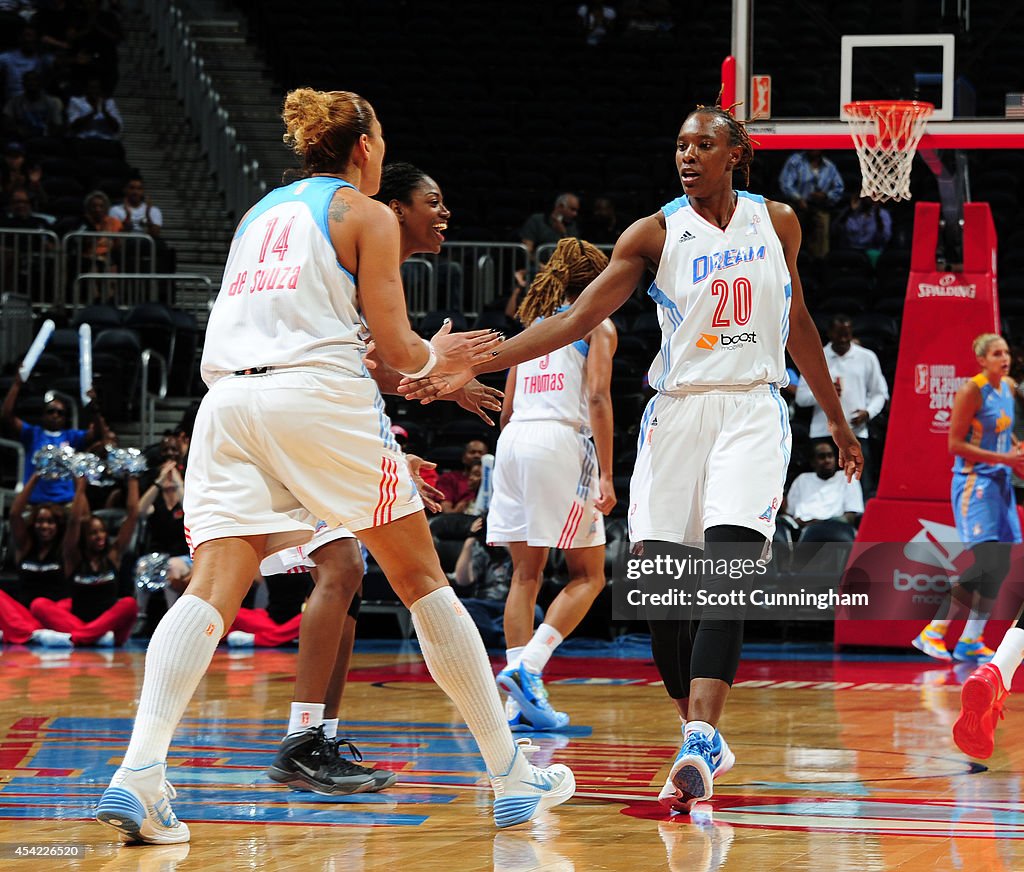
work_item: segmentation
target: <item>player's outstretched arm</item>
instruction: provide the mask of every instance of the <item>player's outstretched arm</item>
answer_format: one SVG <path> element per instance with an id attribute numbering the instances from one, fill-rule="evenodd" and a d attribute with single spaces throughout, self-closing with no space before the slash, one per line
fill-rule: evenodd
<path id="1" fill-rule="evenodd" d="M 646 266 L 659 263 L 665 230 L 664 215 L 660 212 L 637 221 L 624 232 L 615 246 L 609 265 L 584 291 L 568 310 L 544 319 L 519 335 L 502 343 L 486 361 L 452 377 L 445 378 L 437 377 L 423 379 L 401 385 L 399 391 L 412 399 L 424 399 L 449 393 L 459 387 L 475 374 L 503 370 L 513 365 L 542 356 L 586 336 L 626 301 L 633 292 Z"/>

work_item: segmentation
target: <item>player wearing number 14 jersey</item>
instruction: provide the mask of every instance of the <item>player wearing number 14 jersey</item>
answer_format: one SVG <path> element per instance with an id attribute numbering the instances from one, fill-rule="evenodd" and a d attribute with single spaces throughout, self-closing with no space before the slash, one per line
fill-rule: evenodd
<path id="1" fill-rule="evenodd" d="M 696 108 L 678 131 L 675 164 L 685 195 L 630 226 L 618 240 L 609 264 L 567 311 L 554 315 L 507 342 L 491 359 L 455 376 L 434 377 L 404 388 L 413 399 L 457 389 L 472 374 L 500 369 L 538 357 L 585 336 L 627 300 L 647 269 L 657 276 L 648 293 L 658 305 L 661 344 L 650 372 L 650 384 L 657 392 L 645 410 L 638 435 L 638 454 L 630 489 L 629 526 L 635 549 L 652 548 L 659 542 L 688 543 L 704 549 L 712 568 L 727 560 L 761 558 L 771 537 L 781 500 L 790 444 L 787 410 L 778 393 L 785 379 L 784 350 L 788 350 L 826 415 L 847 477 L 859 474 L 864 462 L 828 373 L 818 332 L 806 308 L 796 268 L 801 228 L 791 207 L 733 189 L 733 173 L 748 168 L 754 154 L 744 125 L 719 106 Z M 706 607 L 695 621 L 655 610 L 649 614 L 654 660 L 685 727 L 682 748 L 670 767 L 660 801 L 671 810 L 688 811 L 693 801 L 711 797 L 713 780 L 731 767 L 735 758 L 717 729 L 738 666 L 742 640 L 742 611 Z M 710 571 L 699 582 L 710 594 L 735 590 L 738 581 Z"/>

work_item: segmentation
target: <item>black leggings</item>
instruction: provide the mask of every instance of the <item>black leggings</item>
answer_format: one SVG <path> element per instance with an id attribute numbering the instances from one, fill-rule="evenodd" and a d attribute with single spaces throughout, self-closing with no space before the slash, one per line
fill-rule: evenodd
<path id="1" fill-rule="evenodd" d="M 977 592 L 982 599 L 993 600 L 997 597 L 1002 583 L 1009 571 L 1011 559 L 1010 545 L 1002 542 L 984 542 L 973 546 L 974 563 L 961 576 L 958 582 L 959 586 L 972 593 Z"/>
<path id="2" fill-rule="evenodd" d="M 737 672 L 743 640 L 743 621 L 735 619 L 735 609 L 729 609 L 727 619 L 710 607 L 706 607 L 698 620 L 649 620 L 652 642 L 652 654 L 669 696 L 675 700 L 688 699 L 690 681 L 694 678 L 722 679 L 731 686 Z M 709 528 L 705 533 L 705 556 L 756 560 L 761 557 L 766 539 L 751 528 L 723 525 Z M 737 581 L 705 575 L 702 586 L 711 591 L 717 586 L 737 587 Z"/>

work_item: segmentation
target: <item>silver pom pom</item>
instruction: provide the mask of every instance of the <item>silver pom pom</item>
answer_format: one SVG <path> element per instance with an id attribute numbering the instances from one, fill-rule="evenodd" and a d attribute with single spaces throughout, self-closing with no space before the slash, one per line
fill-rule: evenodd
<path id="1" fill-rule="evenodd" d="M 91 453 L 82 452 L 73 454 L 68 460 L 66 465 L 71 475 L 75 477 L 85 477 L 90 484 L 96 485 L 102 483 L 105 467 L 102 460 L 96 455 Z"/>
<path id="2" fill-rule="evenodd" d="M 36 451 L 32 458 L 35 469 L 42 479 L 53 480 L 68 478 L 69 475 L 61 460 L 61 447 L 51 444 L 47 444 Z"/>
<path id="3" fill-rule="evenodd" d="M 156 591 L 161 590 L 166 587 L 168 580 L 168 573 L 167 568 L 170 554 L 154 552 L 139 558 L 136 562 L 134 570 L 135 585 L 141 590 Z"/>
<path id="4" fill-rule="evenodd" d="M 139 449 L 133 448 L 109 448 L 107 452 L 106 466 L 110 476 L 139 475 L 148 468 L 145 457 Z"/>

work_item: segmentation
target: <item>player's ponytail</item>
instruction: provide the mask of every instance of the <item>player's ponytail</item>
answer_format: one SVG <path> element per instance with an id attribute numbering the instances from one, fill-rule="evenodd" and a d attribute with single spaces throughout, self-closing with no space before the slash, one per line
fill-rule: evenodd
<path id="1" fill-rule="evenodd" d="M 283 140 L 302 160 L 301 177 L 320 172 L 330 173 L 343 171 L 348 165 L 352 149 L 361 135 L 372 136 L 372 126 L 375 115 L 373 108 L 366 100 L 357 94 L 345 91 L 319 91 L 309 88 L 300 88 L 291 91 L 286 95 L 282 112 L 286 130 Z"/>
<path id="2" fill-rule="evenodd" d="M 576 238 L 568 237 L 559 240 L 552 255 L 535 277 L 517 312 L 517 316 L 522 323 L 527 326 L 539 317 L 547 317 L 554 313 L 565 298 L 578 296 L 587 285 L 602 272 L 608 264 L 608 257 L 594 245 Z"/>

